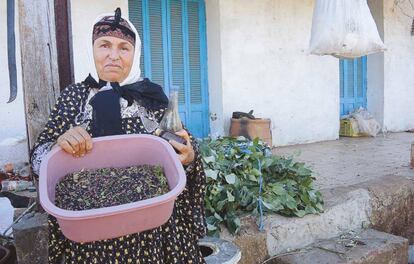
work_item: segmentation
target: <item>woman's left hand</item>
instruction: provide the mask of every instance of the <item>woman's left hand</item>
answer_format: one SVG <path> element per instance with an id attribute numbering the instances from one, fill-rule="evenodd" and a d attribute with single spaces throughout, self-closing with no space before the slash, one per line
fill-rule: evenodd
<path id="1" fill-rule="evenodd" d="M 181 130 L 175 133 L 175 134 L 185 139 L 187 143 L 186 144 L 186 145 L 176 142 L 178 141 L 171 140 L 169 141 L 172 146 L 178 151 L 179 158 L 182 164 L 185 165 L 189 165 L 194 159 L 195 154 L 192 146 L 190 138 L 188 134 L 185 130 Z"/>

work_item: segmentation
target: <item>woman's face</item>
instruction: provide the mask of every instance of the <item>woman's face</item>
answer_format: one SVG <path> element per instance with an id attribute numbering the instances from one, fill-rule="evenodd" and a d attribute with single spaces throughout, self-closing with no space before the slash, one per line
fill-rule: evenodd
<path id="1" fill-rule="evenodd" d="M 130 72 L 133 63 L 134 53 L 134 46 L 129 42 L 125 40 L 115 37 L 106 36 L 96 39 L 93 45 L 93 53 L 94 57 L 95 65 L 99 78 L 105 81 L 114 82 L 118 82 L 120 83 L 126 79 Z"/>

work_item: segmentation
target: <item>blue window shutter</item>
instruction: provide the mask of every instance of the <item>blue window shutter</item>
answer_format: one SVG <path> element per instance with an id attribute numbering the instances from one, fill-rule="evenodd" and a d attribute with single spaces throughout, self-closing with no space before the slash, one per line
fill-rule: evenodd
<path id="1" fill-rule="evenodd" d="M 169 3 L 169 29 L 170 57 L 171 81 L 173 85 L 179 86 L 179 106 L 180 116 L 182 120 L 185 124 L 189 124 L 187 116 L 188 116 L 187 111 L 188 106 L 186 96 L 186 87 L 184 63 L 185 63 L 184 52 L 184 44 L 183 21 L 183 4 L 182 0 L 170 0 Z"/>
<path id="2" fill-rule="evenodd" d="M 191 97 L 191 103 L 198 104 L 202 103 L 201 94 L 201 76 L 200 53 L 200 36 L 199 13 L 199 2 L 189 1 L 188 4 L 188 17 L 193 18 L 188 21 L 188 27 L 189 55 L 190 75 Z"/>
<path id="3" fill-rule="evenodd" d="M 145 76 L 164 87 L 167 94 L 171 85 L 176 85 L 180 87 L 179 94 L 179 109 L 182 120 L 190 131 L 197 137 L 207 136 L 209 129 L 208 96 L 207 85 L 207 65 L 205 27 L 205 11 L 204 0 L 129 0 L 130 18 L 137 27 L 143 41 L 143 63 L 145 70 Z M 138 17 L 141 12 L 143 17 Z"/>
<path id="4" fill-rule="evenodd" d="M 355 68 L 357 67 L 354 67 L 354 60 L 346 60 L 347 68 L 347 78 L 348 82 L 347 89 L 347 96 L 350 97 L 354 97 L 354 88 L 355 84 L 354 82 Z"/>
<path id="5" fill-rule="evenodd" d="M 203 116 L 204 107 L 202 97 L 202 87 L 203 85 L 201 75 L 202 70 L 201 63 L 201 33 L 202 31 L 200 23 L 201 3 L 203 1 L 195 0 L 187 0 L 187 15 L 188 21 L 186 31 L 187 29 L 188 41 L 188 54 L 187 58 L 189 67 L 189 71 L 190 105 L 190 109 L 189 117 L 193 131 L 199 134 L 196 136 L 202 136 L 205 129 L 205 124 Z"/>
<path id="6" fill-rule="evenodd" d="M 143 23 L 143 19 L 142 0 L 129 0 L 129 16 L 130 20 L 134 25 L 136 28 L 141 39 L 141 50 L 140 67 L 142 76 L 145 76 L 144 57 L 144 44 Z"/>
<path id="7" fill-rule="evenodd" d="M 149 44 L 151 63 L 150 61 L 151 69 L 151 80 L 156 83 L 164 87 L 166 86 L 164 80 L 164 47 L 163 30 L 163 26 L 162 0 L 147 0 L 148 5 L 149 27 Z"/>
<path id="8" fill-rule="evenodd" d="M 344 60 L 340 60 L 340 115 L 342 116 L 345 111 L 343 102 L 344 94 L 345 94 L 344 91 Z"/>
<path id="9" fill-rule="evenodd" d="M 357 88 L 356 95 L 358 97 L 362 97 L 363 95 L 363 72 L 360 70 L 358 69 L 362 69 L 362 58 L 358 58 L 356 63 L 357 65 L 357 80 L 356 78 L 357 83 L 356 88 Z"/>
<path id="10" fill-rule="evenodd" d="M 355 59 L 344 59 L 340 60 L 340 116 L 346 115 L 352 112 L 360 107 L 367 108 L 367 98 L 366 94 L 367 86 L 367 56 Z"/>

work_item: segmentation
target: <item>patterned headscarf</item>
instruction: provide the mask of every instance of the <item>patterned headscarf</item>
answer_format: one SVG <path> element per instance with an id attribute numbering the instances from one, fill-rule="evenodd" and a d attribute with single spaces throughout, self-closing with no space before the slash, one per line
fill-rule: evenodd
<path id="1" fill-rule="evenodd" d="M 121 17 L 121 8 L 116 8 L 114 16 L 105 16 L 98 22 L 94 25 L 93 32 L 92 42 L 94 43 L 96 39 L 100 37 L 107 36 L 116 37 L 125 40 L 129 42 L 135 47 L 135 42 L 136 36 L 129 24 L 126 20 Z"/>
<path id="2" fill-rule="evenodd" d="M 162 87 L 149 81 L 148 79 L 141 80 L 140 60 L 141 42 L 136 29 L 129 20 L 125 18 L 121 18 L 120 9 L 117 9 L 114 17 L 109 14 L 103 14 L 96 19 L 93 25 L 92 36 L 92 40 L 96 39 L 100 36 L 112 36 L 121 38 L 131 42 L 134 35 L 135 39 L 134 59 L 131 70 L 128 76 L 122 83 L 112 82 L 110 83 L 103 80 L 98 81 L 96 69 L 83 81 L 90 87 L 101 89 L 94 95 L 89 102 L 93 109 L 91 128 L 91 132 L 94 137 L 99 136 L 116 135 L 124 133 L 122 129 L 120 99 L 121 97 L 127 100 L 129 107 L 135 101 L 147 109 L 158 109 L 167 107 L 168 103 L 168 98 L 164 93 Z M 152 132 L 155 128 L 151 127 L 152 122 L 146 122 L 147 118 L 141 119 L 144 126 L 148 132 Z M 89 42 L 90 54 L 93 54 L 93 46 Z M 111 88 L 104 89 L 109 84 Z M 89 58 L 93 60 L 93 55 Z M 132 36 L 130 31 L 134 33 Z"/>
<path id="3" fill-rule="evenodd" d="M 136 82 L 142 80 L 141 75 L 140 63 L 141 49 L 141 41 L 138 33 L 136 29 L 132 23 L 126 18 L 122 16 L 119 11 L 119 24 L 125 25 L 125 27 L 132 31 L 135 37 L 135 50 L 133 62 L 131 70 L 129 74 L 125 80 L 120 84 L 121 86 L 131 84 Z M 91 37 L 89 40 L 87 48 L 88 50 L 88 56 L 90 61 L 90 65 L 95 65 L 94 61 L 93 52 L 93 43 L 90 42 L 91 39 L 94 40 L 95 30 L 95 25 L 101 22 L 104 22 L 103 19 L 108 18 L 114 20 L 115 18 L 114 14 L 109 13 L 105 13 L 98 16 L 95 20 L 91 26 Z M 98 76 L 95 66 L 91 72 L 90 70 L 90 74 L 95 80 L 99 80 Z M 128 34 L 121 34 L 123 35 L 122 39 L 130 38 Z M 113 34 L 114 30 L 111 30 L 112 33 L 106 33 L 109 34 Z M 116 26 L 120 28 L 120 25 Z M 99 34 L 103 34 L 101 33 L 97 32 Z"/>

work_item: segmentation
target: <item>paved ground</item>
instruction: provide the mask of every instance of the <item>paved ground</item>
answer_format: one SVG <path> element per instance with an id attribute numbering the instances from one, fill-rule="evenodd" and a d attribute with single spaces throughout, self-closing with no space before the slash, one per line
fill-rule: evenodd
<path id="1" fill-rule="evenodd" d="M 410 159 L 411 143 L 414 142 L 414 133 L 390 133 L 385 135 L 381 135 L 375 138 L 342 138 L 339 140 L 292 146 L 275 148 L 274 153 L 281 155 L 294 155 L 297 160 L 307 163 L 315 172 L 316 182 L 316 186 L 321 189 L 352 185 L 381 177 L 385 175 L 398 175 L 414 179 L 414 171 L 410 166 Z M 10 162 L 16 163 L 23 162 L 28 160 L 27 147 L 26 141 L 21 140 L 13 144 L 0 144 L 0 165 L 2 168 L 5 163 Z"/>
<path id="2" fill-rule="evenodd" d="M 281 155 L 295 155 L 297 160 L 305 162 L 315 171 L 316 181 L 315 185 L 321 189 L 352 185 L 374 179 L 386 175 L 398 175 L 414 179 L 414 171 L 410 166 L 410 159 L 411 143 L 414 142 L 414 133 L 390 133 L 385 135 L 381 135 L 375 138 L 341 138 L 340 140 L 315 143 L 309 144 L 275 148 L 274 153 Z"/>

